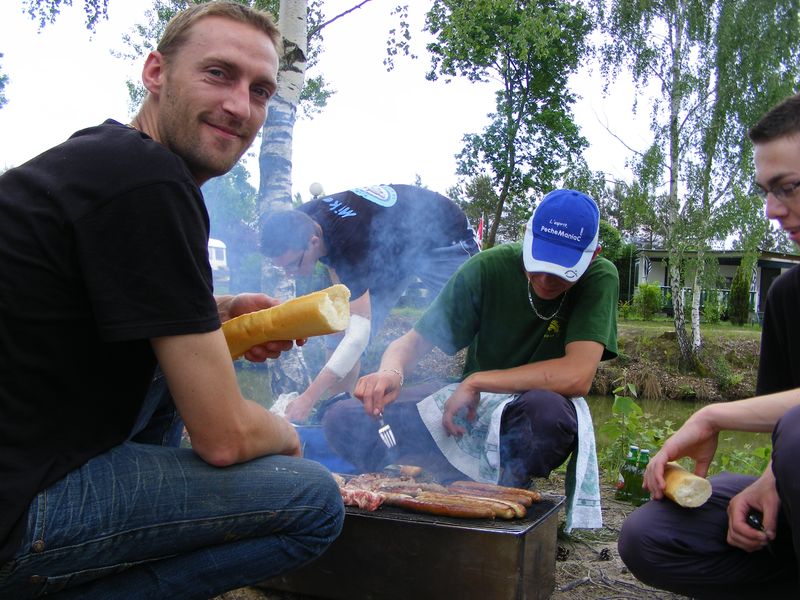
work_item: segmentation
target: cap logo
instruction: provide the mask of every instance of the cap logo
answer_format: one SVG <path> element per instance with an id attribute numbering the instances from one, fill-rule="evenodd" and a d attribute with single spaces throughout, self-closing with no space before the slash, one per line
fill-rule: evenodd
<path id="1" fill-rule="evenodd" d="M 540 226 L 540 231 L 546 233 L 568 239 L 578 242 L 582 242 L 583 228 L 579 234 L 575 234 L 567 232 L 562 229 L 557 229 L 553 227 L 548 227 L 544 225 Z"/>

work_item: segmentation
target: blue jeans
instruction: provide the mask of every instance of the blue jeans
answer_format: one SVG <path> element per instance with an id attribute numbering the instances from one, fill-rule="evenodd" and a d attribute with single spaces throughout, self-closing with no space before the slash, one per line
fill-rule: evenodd
<path id="1" fill-rule="evenodd" d="M 179 441 L 182 428 L 162 381 L 156 381 L 130 440 L 89 461 L 37 496 L 29 508 L 27 530 L 21 547 L 11 562 L 0 566 L 0 599 L 25 599 L 53 593 L 57 599 L 131 599 L 135 598 L 206 599 L 235 588 L 257 583 L 301 566 L 322 553 L 341 531 L 344 514 L 339 490 L 328 471 L 316 462 L 282 456 L 269 456 L 225 468 L 214 467 L 201 460 L 191 449 L 170 447 L 141 440 Z"/>

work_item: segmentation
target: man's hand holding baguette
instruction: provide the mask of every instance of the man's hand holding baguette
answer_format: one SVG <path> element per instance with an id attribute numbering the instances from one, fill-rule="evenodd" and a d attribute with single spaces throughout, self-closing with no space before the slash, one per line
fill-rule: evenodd
<path id="1" fill-rule="evenodd" d="M 242 293 L 237 295 L 228 295 L 216 297 L 220 319 L 223 323 L 238 316 L 279 305 L 280 300 L 261 293 Z M 293 340 L 283 340 L 281 341 L 270 341 L 253 347 L 244 354 L 244 358 L 253 362 L 263 362 L 268 359 L 277 359 L 281 353 L 290 350 L 293 346 Z M 305 339 L 296 340 L 298 346 L 305 344 Z"/>

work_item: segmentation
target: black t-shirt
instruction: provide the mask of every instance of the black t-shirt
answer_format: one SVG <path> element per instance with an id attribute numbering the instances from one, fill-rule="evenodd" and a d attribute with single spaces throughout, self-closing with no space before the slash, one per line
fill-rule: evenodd
<path id="1" fill-rule="evenodd" d="M 396 281 L 410 275 L 432 249 L 445 247 L 474 237 L 463 211 L 449 198 L 426 189 L 409 185 L 393 185 L 360 188 L 331 195 L 305 203 L 299 208 L 322 226 L 328 253 L 321 261 L 336 270 L 341 281 L 350 289 L 352 298 L 357 298 L 368 290 L 374 291 L 395 285 Z"/>
<path id="2" fill-rule="evenodd" d="M 756 391 L 758 395 L 778 392 L 800 387 L 800 323 L 797 318 L 797 312 L 800 305 L 800 265 L 784 273 L 774 281 L 768 291 L 762 332 L 758 376 Z"/>
<path id="3" fill-rule="evenodd" d="M 151 337 L 213 331 L 219 327 L 207 250 L 209 223 L 201 193 L 184 162 L 167 148 L 139 132 L 109 120 L 102 125 L 77 132 L 71 139 L 0 176 L 0 441 L 0 565 L 17 550 L 28 505 L 36 494 L 92 458 L 123 442 L 130 433 L 153 374 L 156 361 L 149 342 Z"/>

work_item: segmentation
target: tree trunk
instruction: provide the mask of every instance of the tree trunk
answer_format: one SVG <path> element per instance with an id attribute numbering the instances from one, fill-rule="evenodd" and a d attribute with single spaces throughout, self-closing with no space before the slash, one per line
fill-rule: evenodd
<path id="1" fill-rule="evenodd" d="M 702 346 L 702 339 L 700 325 L 700 312 L 703 276 L 705 263 L 704 256 L 704 248 L 699 245 L 697 253 L 697 263 L 692 288 L 691 327 L 692 338 L 691 349 L 691 353 L 694 360 L 698 359 L 700 350 Z"/>
<path id="2" fill-rule="evenodd" d="M 259 159 L 259 209 L 262 216 L 270 211 L 291 208 L 291 181 L 293 130 L 296 119 L 297 106 L 304 83 L 307 51 L 307 0 L 280 0 L 278 25 L 284 37 L 284 53 L 281 58 L 276 93 L 271 100 L 266 122 L 263 128 Z M 296 348 L 279 359 L 269 362 L 273 396 L 295 391 L 303 392 L 311 382 L 301 348 Z M 296 292 L 293 280 L 286 279 L 282 270 L 265 261 L 262 267 L 262 289 L 267 293 L 283 300 L 293 297 Z"/>
<path id="3" fill-rule="evenodd" d="M 682 251 L 684 246 L 682 238 L 684 234 L 680 221 L 680 203 L 678 195 L 678 188 L 680 169 L 680 129 L 679 125 L 682 94 L 681 69 L 683 44 L 684 17 L 679 6 L 674 15 L 674 21 L 670 30 L 670 35 L 674 36 L 672 42 L 672 64 L 670 74 L 669 160 L 668 223 L 668 246 L 670 266 L 670 284 L 672 291 L 676 337 L 684 366 L 693 366 L 694 362 L 691 343 L 685 328 L 684 303 L 681 270 Z"/>

